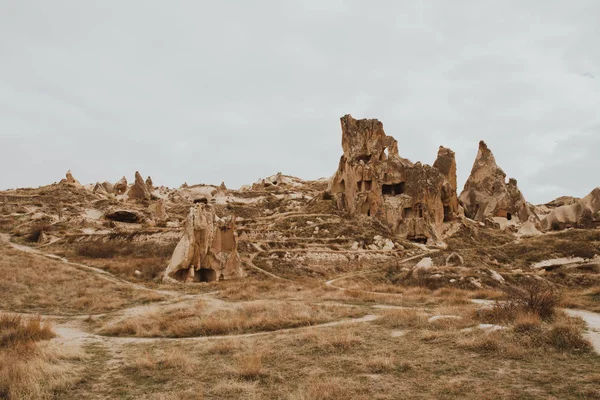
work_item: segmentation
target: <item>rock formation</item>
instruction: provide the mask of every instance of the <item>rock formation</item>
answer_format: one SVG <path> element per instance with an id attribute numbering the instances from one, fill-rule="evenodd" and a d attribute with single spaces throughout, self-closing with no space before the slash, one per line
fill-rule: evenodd
<path id="1" fill-rule="evenodd" d="M 152 197 L 151 196 L 150 192 L 140 173 L 136 170 L 135 177 L 135 181 L 128 193 L 128 197 L 131 199 L 148 200 Z"/>
<path id="2" fill-rule="evenodd" d="M 128 184 L 127 180 L 125 176 L 123 176 L 119 181 L 114 184 L 114 193 L 118 195 L 121 195 L 126 193 L 128 188 Z"/>
<path id="3" fill-rule="evenodd" d="M 145 182 L 146 185 L 149 191 L 152 191 L 154 188 L 153 181 L 151 177 L 152 176 L 148 176 Z"/>
<path id="4" fill-rule="evenodd" d="M 459 198 L 464 208 L 464 212 L 467 217 L 477 221 L 484 222 L 486 218 L 503 217 L 509 220 L 516 217 L 522 222 L 527 221 L 532 214 L 526 201 L 518 188 L 516 179 L 511 178 L 506 184 L 506 174 L 497 164 L 494 156 L 484 141 L 480 141 L 479 150 L 470 175 Z"/>
<path id="5" fill-rule="evenodd" d="M 92 191 L 95 193 L 97 193 L 105 195 L 112 194 L 114 191 L 114 185 L 106 181 L 101 183 L 96 183 Z"/>
<path id="6" fill-rule="evenodd" d="M 159 200 L 155 202 L 148 207 L 148 212 L 151 213 L 155 221 L 159 222 L 168 220 L 168 215 L 166 211 L 165 205 L 163 200 L 159 199 Z"/>
<path id="7" fill-rule="evenodd" d="M 328 192 L 335 197 L 339 207 L 345 210 L 352 216 L 361 215 L 372 216 L 387 224 L 392 231 L 411 240 L 425 242 L 429 239 L 437 240 L 440 236 L 443 222 L 452 221 L 459 213 L 458 200 L 456 194 L 456 165 L 453 152 L 441 147 L 435 167 L 412 162 L 399 156 L 397 140 L 385 134 L 382 123 L 375 119 L 367 119 L 357 120 L 347 115 L 341 118 L 343 155 L 340 161 L 338 170 L 329 183 Z"/>
<path id="8" fill-rule="evenodd" d="M 242 276 L 241 261 L 237 249 L 237 235 L 235 227 L 235 217 L 232 216 L 230 221 L 224 222 L 217 218 L 212 205 L 199 203 L 190 209 L 187 219 L 183 237 L 178 244 L 174 252 L 171 260 L 164 274 L 164 280 L 175 280 L 187 282 L 193 281 L 208 282 Z"/>
<path id="9" fill-rule="evenodd" d="M 59 182 L 62 184 L 64 184 L 76 187 L 82 187 L 82 186 L 79 181 L 76 180 L 73 176 L 71 172 L 71 170 L 68 170 L 65 176 L 65 179 L 63 179 Z"/>
<path id="10" fill-rule="evenodd" d="M 596 187 L 590 194 L 574 203 L 560 206 L 552 210 L 543 221 L 542 225 L 546 229 L 559 230 L 567 228 L 591 228 L 600 224 L 600 187 Z"/>

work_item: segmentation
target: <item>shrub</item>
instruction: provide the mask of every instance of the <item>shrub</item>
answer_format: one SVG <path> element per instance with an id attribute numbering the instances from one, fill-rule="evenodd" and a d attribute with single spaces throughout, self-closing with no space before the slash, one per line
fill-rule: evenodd
<path id="1" fill-rule="evenodd" d="M 553 318 L 556 308 L 559 304 L 561 299 L 561 295 L 559 291 L 549 284 L 541 281 L 530 281 L 520 287 L 509 287 L 506 291 L 510 298 L 509 303 L 513 305 L 515 309 L 521 309 L 537 315 L 543 320 L 548 320 Z"/>
<path id="2" fill-rule="evenodd" d="M 0 318 L 0 348 L 6 347 L 10 347 L 29 344 L 36 341 L 52 339 L 55 336 L 49 324 L 42 324 L 40 317 L 26 321 L 24 321 L 19 315 L 2 315 Z"/>

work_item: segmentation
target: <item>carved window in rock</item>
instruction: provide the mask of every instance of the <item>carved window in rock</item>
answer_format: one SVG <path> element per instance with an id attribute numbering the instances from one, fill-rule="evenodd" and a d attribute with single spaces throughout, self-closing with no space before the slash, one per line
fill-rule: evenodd
<path id="1" fill-rule="evenodd" d="M 443 222 L 448 222 L 452 220 L 452 214 L 451 209 L 449 205 L 444 205 L 443 208 L 444 215 Z"/>
<path id="2" fill-rule="evenodd" d="M 418 202 L 415 206 L 416 212 L 416 216 L 419 218 L 423 218 L 424 212 L 424 208 L 423 204 L 419 203 Z"/>
<path id="3" fill-rule="evenodd" d="M 405 191 L 405 182 L 400 182 L 400 183 L 388 185 L 384 184 L 382 187 L 382 194 L 385 196 L 391 196 L 400 195 L 404 193 Z"/>
<path id="4" fill-rule="evenodd" d="M 366 191 L 371 191 L 373 183 L 372 180 L 365 180 L 363 181 L 358 181 L 357 184 L 357 188 L 359 192 Z"/>
<path id="5" fill-rule="evenodd" d="M 414 218 L 415 214 L 413 208 L 409 207 L 405 208 L 404 207 L 403 214 L 403 218 Z"/>

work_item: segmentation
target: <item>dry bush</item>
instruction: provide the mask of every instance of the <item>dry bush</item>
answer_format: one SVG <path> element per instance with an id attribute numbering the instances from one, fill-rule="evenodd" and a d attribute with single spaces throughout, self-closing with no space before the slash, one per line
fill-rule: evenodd
<path id="1" fill-rule="evenodd" d="M 210 354 L 216 354 L 223 355 L 232 354 L 236 352 L 240 347 L 240 343 L 236 340 L 232 340 L 228 339 L 226 340 L 220 340 L 213 344 L 207 351 Z"/>
<path id="2" fill-rule="evenodd" d="M 544 337 L 546 344 L 554 348 L 562 351 L 577 352 L 589 352 L 592 348 L 589 342 L 582 337 L 583 330 L 581 326 L 574 322 L 555 324 L 549 331 L 547 331 Z"/>
<path id="3" fill-rule="evenodd" d="M 28 320 L 23 320 L 22 316 L 5 314 L 0 316 L 0 348 L 22 345 L 42 340 L 47 340 L 56 337 L 49 323 L 42 324 L 40 317 Z"/>
<path id="4" fill-rule="evenodd" d="M 524 314 L 533 314 L 545 321 L 551 320 L 556 315 L 556 309 L 560 303 L 561 299 L 561 295 L 559 291 L 548 284 L 540 281 L 530 281 L 519 287 L 509 287 L 505 289 L 509 300 L 505 302 L 499 302 L 489 309 L 478 310 L 477 315 L 483 322 L 495 324 L 509 324 L 515 321 L 516 318 Z"/>
<path id="5" fill-rule="evenodd" d="M 39 319 L 27 321 L 18 316 L 2 315 L 0 319 L 0 398 L 7 399 L 45 399 L 54 398 L 56 393 L 65 389 L 74 382 L 75 377 L 69 361 L 80 360 L 83 355 L 78 351 L 56 346 L 45 341 L 55 336 L 49 325 L 41 323 Z"/>
<path id="6" fill-rule="evenodd" d="M 527 311 L 538 315 L 543 320 L 550 320 L 555 314 L 556 307 L 560 304 L 561 296 L 559 291 L 548 284 L 541 281 L 530 281 L 519 287 L 510 287 L 506 289 L 509 298 L 509 302 Z"/>
<path id="7" fill-rule="evenodd" d="M 263 364 L 263 357 L 262 353 L 253 353 L 249 354 L 243 354 L 238 357 L 236 361 L 236 372 L 241 378 L 250 380 L 259 378 L 262 374 Z"/>

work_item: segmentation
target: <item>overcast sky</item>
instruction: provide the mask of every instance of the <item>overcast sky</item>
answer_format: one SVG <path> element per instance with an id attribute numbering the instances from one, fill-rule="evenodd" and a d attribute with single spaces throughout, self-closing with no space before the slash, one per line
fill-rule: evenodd
<path id="1" fill-rule="evenodd" d="M 0 189 L 45 185 L 60 180 L 68 168 L 80 182 L 115 181 L 124 175 L 131 181 L 136 170 L 153 177 L 155 184 L 177 187 L 183 183 L 225 183 L 232 189 L 279 171 L 309 180 L 334 174 L 342 151 L 339 117 L 349 112 L 356 118 L 379 118 L 387 133 L 398 140 L 401 157 L 432 164 L 440 144 L 455 150 L 461 186 L 470 172 L 479 140 L 485 140 L 508 175 L 516 178 L 527 200 L 539 204 L 563 195 L 584 196 L 600 183 L 600 1 L 594 0 L 446 0 L 432 1 L 260 0 L 252 1 L 0 0 Z"/>

